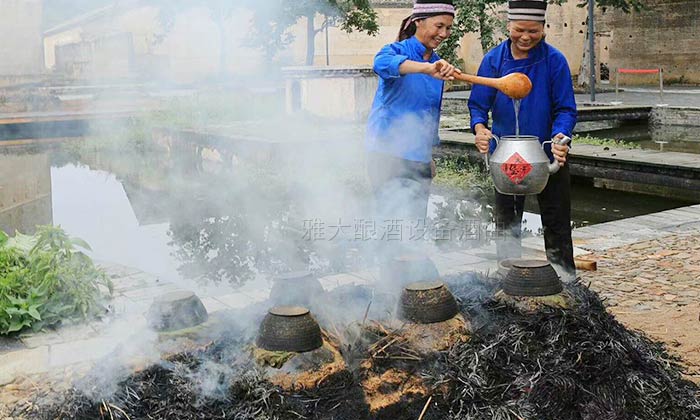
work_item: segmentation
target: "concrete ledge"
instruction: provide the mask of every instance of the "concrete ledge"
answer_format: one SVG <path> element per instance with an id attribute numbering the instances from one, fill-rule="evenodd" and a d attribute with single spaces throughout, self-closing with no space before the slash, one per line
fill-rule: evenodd
<path id="1" fill-rule="evenodd" d="M 316 78 L 320 77 L 327 78 L 340 77 L 344 78 L 349 77 L 376 77 L 376 76 L 371 66 L 357 65 L 359 66 L 291 66 L 282 68 L 282 74 L 288 78 Z"/>

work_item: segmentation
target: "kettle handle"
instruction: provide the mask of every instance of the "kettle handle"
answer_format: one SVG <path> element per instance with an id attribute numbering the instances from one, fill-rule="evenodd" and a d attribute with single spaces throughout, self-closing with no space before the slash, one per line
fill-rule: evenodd
<path id="1" fill-rule="evenodd" d="M 555 145 L 553 144 L 563 145 L 568 144 L 572 140 L 570 136 L 565 136 L 561 139 L 553 138 L 550 140 L 541 143 L 542 150 L 545 144 L 550 144 Z M 549 170 L 550 176 L 558 171 L 560 167 L 558 162 L 555 158 L 554 161 L 549 164 Z"/>
<path id="2" fill-rule="evenodd" d="M 565 135 L 563 139 L 558 139 L 555 137 L 550 140 L 544 141 L 541 145 L 543 149 L 545 144 L 556 144 L 563 145 L 567 144 L 572 140 L 571 137 Z"/>
<path id="3" fill-rule="evenodd" d="M 490 171 L 489 160 L 489 151 L 488 149 L 486 153 L 484 153 L 484 159 L 487 171 L 488 172 Z M 495 139 L 498 147 L 500 140 L 500 138 L 496 135 L 492 133 L 492 139 Z"/>

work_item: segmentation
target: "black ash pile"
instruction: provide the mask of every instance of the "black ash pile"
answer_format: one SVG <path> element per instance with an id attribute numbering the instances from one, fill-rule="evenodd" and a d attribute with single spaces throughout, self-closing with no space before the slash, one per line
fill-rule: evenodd
<path id="1" fill-rule="evenodd" d="M 339 374 L 328 378 L 311 390 L 303 390 L 288 396 L 264 377 L 264 371 L 248 355 L 250 351 L 248 335 L 238 331 L 232 331 L 230 336 L 199 351 L 175 354 L 130 376 L 119 383 L 117 392 L 107 398 L 94 398 L 100 390 L 87 388 L 85 382 L 95 378 L 87 378 L 57 401 L 54 397 L 53 402 L 35 401 L 31 408 L 15 413 L 20 418 L 63 419 L 207 419 L 264 420 L 314 418 L 309 414 L 318 411 L 334 412 L 333 419 L 348 420 L 367 417 L 361 394 L 350 374 Z"/>
<path id="2" fill-rule="evenodd" d="M 639 333 L 628 330 L 607 313 L 596 294 L 579 283 L 565 286 L 575 305 L 567 310 L 546 308 L 527 313 L 492 297 L 495 291 L 492 281 L 469 276 L 445 280 L 459 301 L 463 316 L 470 321 L 473 330 L 468 340 L 456 340 L 453 345 L 429 357 L 414 353 L 400 342 L 386 347 L 388 333 L 363 334 L 365 340 L 351 348 L 338 344 L 348 360 L 365 351 L 365 359 L 376 358 L 373 368 L 381 374 L 389 371 L 410 372 L 409 376 L 393 375 L 404 384 L 386 384 L 398 389 L 419 379 L 425 389 L 405 395 L 378 410 L 371 410 L 367 396 L 367 363 L 347 362 L 352 368 L 326 378 L 314 387 L 293 391 L 286 391 L 272 384 L 250 358 L 243 335 L 234 334 L 199 352 L 181 354 L 134 374 L 120 383 L 118 392 L 107 399 L 94 400 L 76 390 L 54 405 L 37 405 L 31 412 L 19 413 L 31 418 L 126 419 L 337 419 L 416 419 L 422 414 L 422 419 L 529 419 L 605 420 L 620 419 L 700 419 L 699 387 L 682 378 L 682 368 L 661 346 Z M 378 331 L 382 329 L 368 319 L 365 324 Z"/>
<path id="3" fill-rule="evenodd" d="M 596 294 L 582 284 L 572 284 L 565 288 L 573 299 L 573 307 L 569 309 L 543 309 L 525 314 L 512 306 L 492 299 L 464 300 L 462 309 L 484 319 L 480 328 L 468 343 L 458 343 L 443 354 L 439 362 L 441 374 L 432 376 L 433 384 L 449 384 L 440 399 L 441 408 L 447 418 L 500 419 L 593 419 L 597 420 L 620 419 L 700 419 L 699 387 L 681 377 L 682 368 L 676 359 L 668 354 L 663 345 L 652 341 L 640 333 L 628 330 L 609 314 Z M 453 283 L 451 287 L 459 297 L 471 289 L 460 290 L 460 283 Z"/>

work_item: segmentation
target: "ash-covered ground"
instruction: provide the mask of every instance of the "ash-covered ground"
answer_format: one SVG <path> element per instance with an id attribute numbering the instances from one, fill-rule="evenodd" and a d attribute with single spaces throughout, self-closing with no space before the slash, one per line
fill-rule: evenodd
<path id="1" fill-rule="evenodd" d="M 285 389 L 269 381 L 269 368 L 260 367 L 249 354 L 255 331 L 232 328 L 221 329 L 221 337 L 196 350 L 174 354 L 121 380 L 112 395 L 86 391 L 91 380 L 95 389 L 101 386 L 94 373 L 82 379 L 83 383 L 62 394 L 50 394 L 14 410 L 17 417 L 56 419 L 324 419 L 429 419 L 579 419 L 583 420 L 642 419 L 700 419 L 699 388 L 682 377 L 682 368 L 664 347 L 639 332 L 628 330 L 609 314 L 596 294 L 580 283 L 565 285 L 570 307 L 565 309 L 539 305 L 537 310 L 527 310 L 495 297 L 496 281 L 469 275 L 445 279 L 460 304 L 461 315 L 472 325 L 468 339 L 457 339 L 445 348 L 434 351 L 412 349 L 410 343 L 397 339 L 402 331 L 378 328 L 384 321 L 372 319 L 373 312 L 357 304 L 356 313 L 369 313 L 369 319 L 330 326 L 322 314 L 317 316 L 329 339 L 341 351 L 347 368 L 300 389 Z M 357 296 L 373 297 L 363 286 L 338 288 L 326 296 L 326 303 L 356 301 Z M 395 397 L 384 405 L 370 404 L 368 392 L 379 392 Z M 369 391 L 369 377 L 387 379 Z"/>

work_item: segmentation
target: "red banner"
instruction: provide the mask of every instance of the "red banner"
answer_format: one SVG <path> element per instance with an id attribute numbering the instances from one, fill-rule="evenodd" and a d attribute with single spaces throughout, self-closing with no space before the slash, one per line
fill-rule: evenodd
<path id="1" fill-rule="evenodd" d="M 620 73 L 635 74 L 654 74 L 659 73 L 660 69 L 618 69 L 619 74 Z"/>

